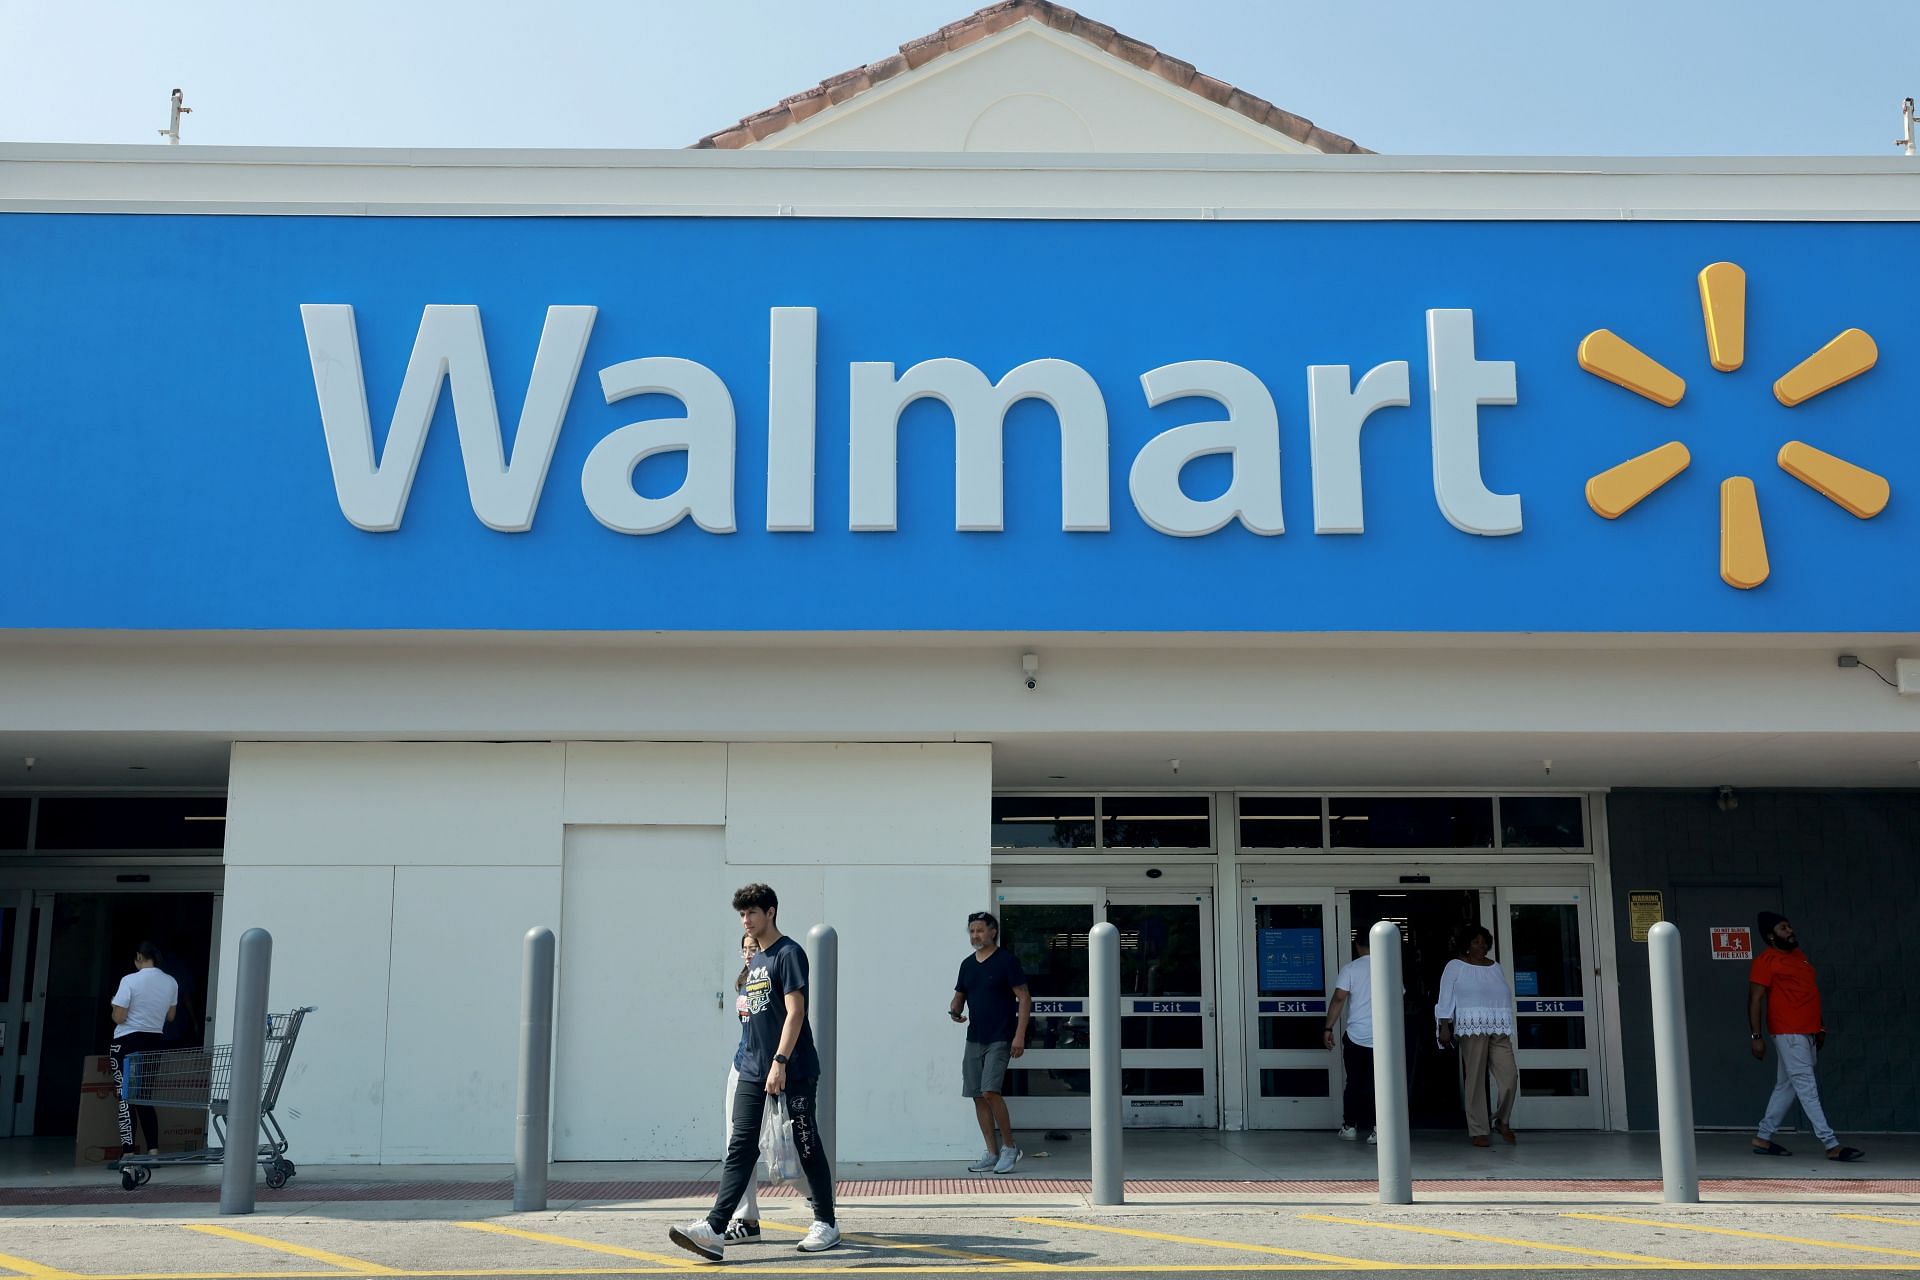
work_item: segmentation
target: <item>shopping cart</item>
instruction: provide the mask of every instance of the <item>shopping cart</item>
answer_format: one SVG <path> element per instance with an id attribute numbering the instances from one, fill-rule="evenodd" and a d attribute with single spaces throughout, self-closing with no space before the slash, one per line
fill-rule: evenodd
<path id="1" fill-rule="evenodd" d="M 123 1189 L 131 1191 L 148 1182 L 155 1167 L 223 1164 L 229 1139 L 225 1128 L 231 1090 L 233 1045 L 227 1044 L 195 1048 L 139 1052 L 128 1055 L 123 1063 L 124 1097 L 128 1105 L 201 1111 L 211 1115 L 214 1141 L 200 1151 L 157 1154 L 125 1153 L 117 1163 Z M 257 1154 L 268 1188 L 278 1190 L 297 1172 L 293 1162 L 285 1158 L 289 1142 L 274 1113 L 304 1017 L 315 1009 L 304 1007 L 269 1016 L 263 1065 Z"/>

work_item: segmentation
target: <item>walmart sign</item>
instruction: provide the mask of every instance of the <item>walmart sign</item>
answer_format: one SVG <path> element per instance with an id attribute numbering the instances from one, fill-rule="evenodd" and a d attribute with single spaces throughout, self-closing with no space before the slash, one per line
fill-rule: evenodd
<path id="1" fill-rule="evenodd" d="M 1909 290 L 1886 263 L 1914 260 L 1916 228 L 1894 224 L 1295 224 L 15 216 L 0 219 L 9 286 L 0 297 L 0 500 L 19 571 L 0 608 L 5 627 L 791 630 L 1913 631 L 1920 521 L 1906 513 L 1920 386 L 1897 344 Z"/>

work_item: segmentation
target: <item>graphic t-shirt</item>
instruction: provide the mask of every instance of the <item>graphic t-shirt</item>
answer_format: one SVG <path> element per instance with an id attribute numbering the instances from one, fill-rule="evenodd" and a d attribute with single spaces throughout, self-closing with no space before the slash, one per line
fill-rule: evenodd
<path id="1" fill-rule="evenodd" d="M 747 979 L 740 998 L 744 1001 L 743 1033 L 734 1064 L 742 1081 L 764 1081 L 779 1046 L 786 1019 L 785 994 L 807 990 L 809 966 L 804 949 L 785 935 L 749 962 Z M 821 1072 L 810 1025 L 803 1020 L 801 1034 L 786 1070 L 790 1080 L 816 1079 Z"/>
<path id="2" fill-rule="evenodd" d="M 1786 951 L 1770 945 L 1753 958 L 1750 968 L 1750 982 L 1767 988 L 1767 1028 L 1773 1035 L 1792 1034 L 1813 1035 L 1823 1030 L 1822 1010 L 1814 969 L 1804 951 Z"/>
<path id="3" fill-rule="evenodd" d="M 1012 1041 L 1017 1027 L 1018 1004 L 1013 989 L 1027 985 L 1028 980 L 1018 961 L 1007 948 L 997 948 L 983 963 L 970 953 L 961 963 L 955 990 L 965 995 L 969 1021 L 966 1039 L 973 1042 L 987 1044 Z"/>
<path id="4" fill-rule="evenodd" d="M 128 1015 L 125 1021 L 116 1027 L 113 1036 L 116 1040 L 135 1033 L 161 1033 L 166 1028 L 166 1012 L 178 1004 L 178 985 L 174 979 L 156 966 L 136 970 L 122 979 L 112 1001 L 113 1006 L 128 1009 Z"/>

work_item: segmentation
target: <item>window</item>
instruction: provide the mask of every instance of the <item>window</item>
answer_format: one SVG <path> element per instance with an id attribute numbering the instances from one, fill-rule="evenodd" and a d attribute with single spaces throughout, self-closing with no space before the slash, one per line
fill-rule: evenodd
<path id="1" fill-rule="evenodd" d="M 0 850 L 23 850 L 27 847 L 32 801 L 26 798 L 0 798 Z"/>
<path id="2" fill-rule="evenodd" d="M 1317 796 L 1249 796 L 1241 798 L 1239 804 L 1240 847 L 1248 849 L 1321 849 L 1324 845 L 1323 816 L 1323 797 Z"/>
<path id="3" fill-rule="evenodd" d="M 995 796 L 991 804 L 992 846 L 1003 849 L 1074 849 L 1094 847 L 1097 822 L 1095 800 L 1090 796 L 1063 797 Z"/>
<path id="4" fill-rule="evenodd" d="M 217 850 L 224 847 L 226 800 L 222 797 L 48 797 L 40 800 L 35 846 L 40 851 Z"/>
<path id="5" fill-rule="evenodd" d="M 1203 793 L 1165 796 L 1105 796 L 1101 801 L 1102 845 L 1110 849 L 1206 849 L 1211 847 L 1210 797 Z"/>
<path id="6" fill-rule="evenodd" d="M 1397 797 L 1334 796 L 1329 800 L 1331 846 L 1356 849 L 1493 848 L 1494 829 L 1492 798 L 1465 796 Z"/>
<path id="7" fill-rule="evenodd" d="M 1551 849 L 1586 849 L 1587 843 L 1584 827 L 1584 806 L 1578 796 L 1502 796 L 1499 802 L 1502 847 L 1509 848 Z"/>

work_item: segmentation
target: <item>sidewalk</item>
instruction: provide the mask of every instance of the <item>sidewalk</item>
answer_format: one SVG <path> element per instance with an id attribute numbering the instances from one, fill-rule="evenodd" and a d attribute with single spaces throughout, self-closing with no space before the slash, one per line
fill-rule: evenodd
<path id="1" fill-rule="evenodd" d="M 1134 1131 L 1124 1137 L 1128 1195 L 1221 1201 L 1374 1197 L 1375 1148 L 1337 1141 L 1330 1133 Z M 1521 1133 L 1518 1145 L 1473 1149 L 1462 1134 L 1419 1133 L 1412 1144 L 1416 1194 L 1507 1200 L 1611 1197 L 1643 1201 L 1660 1191 L 1659 1142 L 1654 1134 Z M 1920 1197 L 1920 1135 L 1848 1135 L 1869 1157 L 1848 1166 L 1827 1161 L 1812 1138 L 1782 1135 L 1795 1157 L 1750 1156 L 1746 1134 L 1701 1134 L 1697 1142 L 1704 1195 L 1715 1199 L 1762 1200 L 1833 1196 Z M 913 1196 L 920 1204 L 1084 1200 L 1089 1190 L 1088 1134 L 1077 1131 L 1061 1142 L 1033 1141 L 1014 1176 L 964 1174 L 962 1162 L 846 1162 L 835 1171 L 843 1199 Z M 68 1205 L 197 1204 L 217 1199 L 218 1168 L 160 1170 L 148 1186 L 127 1194 L 107 1168 L 73 1168 L 70 1143 L 49 1139 L 0 1142 L 0 1213 Z M 421 1202 L 484 1203 L 511 1199 L 511 1168 L 503 1165 L 303 1166 L 286 1190 L 259 1192 L 260 1205 Z M 719 1174 L 716 1162 L 563 1163 L 550 1166 L 550 1201 L 555 1208 L 596 1203 L 653 1204 L 709 1197 Z M 783 1187 L 768 1193 L 777 1199 L 794 1194 Z"/>

